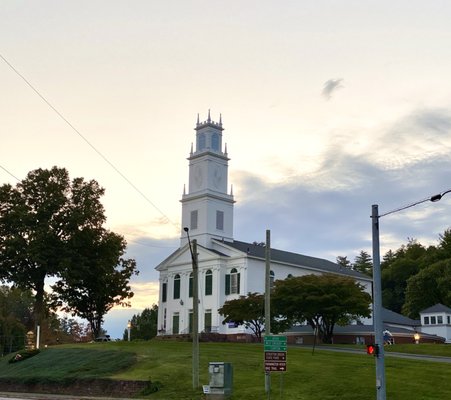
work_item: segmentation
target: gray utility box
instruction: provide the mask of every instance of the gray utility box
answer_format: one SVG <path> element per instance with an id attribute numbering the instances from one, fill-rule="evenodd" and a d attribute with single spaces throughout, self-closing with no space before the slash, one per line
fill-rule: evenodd
<path id="1" fill-rule="evenodd" d="M 214 396 L 217 398 L 215 395 L 220 395 L 227 396 L 231 395 L 232 391 L 233 379 L 233 369 L 231 363 L 219 362 L 209 362 L 209 372 L 210 382 L 209 380 L 210 394 L 213 396 L 206 396 L 211 398 Z"/>

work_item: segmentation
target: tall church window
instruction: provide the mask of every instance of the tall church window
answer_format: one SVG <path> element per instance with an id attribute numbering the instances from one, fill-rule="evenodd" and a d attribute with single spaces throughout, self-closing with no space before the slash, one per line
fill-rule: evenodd
<path id="1" fill-rule="evenodd" d="M 189 297 L 193 297 L 193 274 L 191 271 L 189 278 Z"/>
<path id="2" fill-rule="evenodd" d="M 173 298 L 175 299 L 179 299 L 180 297 L 180 275 L 178 274 L 174 276 Z"/>
<path id="3" fill-rule="evenodd" d="M 200 151 L 204 150 L 206 147 L 206 139 L 205 134 L 200 134 L 198 138 L 197 147 L 198 147 L 197 150 Z"/>
<path id="4" fill-rule="evenodd" d="M 222 211 L 217 210 L 216 213 L 216 229 L 219 230 L 223 230 L 224 228 L 224 212 Z"/>
<path id="5" fill-rule="evenodd" d="M 231 274 L 226 274 L 225 278 L 225 293 L 226 295 L 233 294 L 238 294 L 240 291 L 240 274 L 238 273 L 236 268 L 233 268 L 230 273 Z"/>
<path id="6" fill-rule="evenodd" d="M 206 272 L 205 279 L 205 295 L 212 295 L 212 275 L 212 271 L 211 270 L 207 270 Z"/>
<path id="7" fill-rule="evenodd" d="M 212 143 L 211 144 L 212 149 L 216 151 L 219 151 L 219 135 L 216 133 L 214 133 L 211 138 Z"/>
<path id="8" fill-rule="evenodd" d="M 167 284 L 165 281 L 162 285 L 162 302 L 166 302 L 167 300 Z"/>
<path id="9" fill-rule="evenodd" d="M 190 216 L 190 229 L 192 229 L 193 230 L 198 228 L 198 210 L 192 210 Z"/>

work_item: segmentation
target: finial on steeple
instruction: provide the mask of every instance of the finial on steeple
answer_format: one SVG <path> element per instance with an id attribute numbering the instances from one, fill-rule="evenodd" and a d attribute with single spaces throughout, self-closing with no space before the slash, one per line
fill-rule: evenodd
<path id="1" fill-rule="evenodd" d="M 225 143 L 225 147 L 224 152 L 227 157 L 228 152 L 227 149 L 227 143 Z"/>
<path id="2" fill-rule="evenodd" d="M 197 115 L 197 125 L 199 125 L 200 124 L 199 113 Z"/>
<path id="3" fill-rule="evenodd" d="M 210 124 L 211 120 L 210 113 L 210 109 L 208 109 L 208 115 L 207 122 L 209 122 Z"/>
<path id="4" fill-rule="evenodd" d="M 231 188 L 230 195 L 233 196 L 233 185 L 232 183 Z"/>
<path id="5" fill-rule="evenodd" d="M 222 114 L 220 113 L 219 125 L 222 126 Z"/>
<path id="6" fill-rule="evenodd" d="M 191 149 L 190 153 L 192 156 L 193 152 L 193 143 L 191 143 Z"/>
<path id="7" fill-rule="evenodd" d="M 186 194 L 186 186 L 184 183 L 183 188 L 183 196 L 187 195 Z"/>

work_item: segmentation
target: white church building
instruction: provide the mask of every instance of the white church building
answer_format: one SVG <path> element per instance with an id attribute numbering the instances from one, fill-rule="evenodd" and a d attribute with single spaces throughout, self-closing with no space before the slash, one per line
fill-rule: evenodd
<path id="1" fill-rule="evenodd" d="M 223 144 L 223 127 L 221 117 L 217 123 L 211 119 L 209 111 L 207 121 L 197 120 L 195 146 L 191 145 L 191 151 L 188 158 L 189 164 L 189 179 L 188 190 L 184 189 L 181 201 L 182 207 L 180 247 L 156 267 L 160 282 L 158 317 L 158 336 L 187 334 L 192 331 L 192 312 L 193 306 L 192 285 L 192 261 L 187 234 L 183 228 L 189 228 L 190 240 L 197 239 L 199 296 L 199 332 L 214 332 L 238 337 L 246 333 L 245 327 L 232 324 L 222 325 L 223 318 L 217 311 L 227 301 L 246 295 L 250 292 L 264 293 L 265 283 L 265 244 L 248 243 L 234 239 L 234 198 L 232 189 L 228 181 L 228 159 L 227 146 Z M 371 278 L 358 272 L 341 267 L 337 264 L 327 260 L 271 248 L 271 281 L 310 274 L 330 273 L 352 277 L 365 286 L 366 290 L 371 293 Z"/>

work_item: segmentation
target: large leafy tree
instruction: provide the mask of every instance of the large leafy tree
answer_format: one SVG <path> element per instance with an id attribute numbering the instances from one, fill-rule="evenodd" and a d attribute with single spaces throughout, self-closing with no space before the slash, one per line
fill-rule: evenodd
<path id="1" fill-rule="evenodd" d="M 0 186 L 0 279 L 9 282 L 20 288 L 33 291 L 35 297 L 34 312 L 35 322 L 40 323 L 45 314 L 45 295 L 44 286 L 46 278 L 54 276 L 65 302 L 74 309 L 83 305 L 74 301 L 69 302 L 68 294 L 90 293 L 93 297 L 89 301 L 90 312 L 96 314 L 98 323 L 111 303 L 118 304 L 131 293 L 126 281 L 135 270 L 135 261 L 122 259 L 126 243 L 123 238 L 105 230 L 102 226 L 106 219 L 100 199 L 104 191 L 95 180 L 86 181 L 82 178 L 69 179 L 69 174 L 65 168 L 52 167 L 50 170 L 40 169 L 29 172 L 26 177 L 14 187 L 8 184 Z M 64 290 L 70 286 L 75 287 L 72 292 Z M 79 309 L 82 314 L 88 306 Z"/>
<path id="2" fill-rule="evenodd" d="M 104 317 L 109 310 L 115 306 L 129 306 L 129 300 L 133 295 L 129 282 L 132 275 L 137 273 L 135 260 L 131 259 L 123 259 L 126 247 L 126 242 L 123 237 L 100 227 L 93 228 L 80 231 L 71 238 L 70 242 L 71 258 L 73 262 L 72 266 L 61 271 L 62 279 L 51 287 L 56 295 L 57 301 L 63 310 L 85 319 L 89 322 L 94 337 L 99 336 Z"/>
<path id="3" fill-rule="evenodd" d="M 365 292 L 362 285 L 350 278 L 331 274 L 322 275 L 309 275 L 298 277 L 291 277 L 284 280 L 275 281 L 275 287 L 272 296 L 274 306 L 280 315 L 284 315 L 289 320 L 300 322 L 306 321 L 313 329 L 317 329 L 320 337 L 324 343 L 331 343 L 334 328 L 336 324 L 346 324 L 355 319 L 362 317 L 370 317 L 371 296 Z"/>
<path id="4" fill-rule="evenodd" d="M 261 341 L 262 334 L 265 330 L 265 298 L 263 294 L 250 292 L 247 296 L 240 296 L 240 298 L 228 301 L 217 311 L 225 317 L 222 324 L 231 323 L 235 323 L 237 326 L 242 325 L 251 330 L 258 341 Z M 271 306 L 271 333 L 275 334 L 283 331 L 291 324 L 286 318 L 278 318 L 276 310 Z"/>

